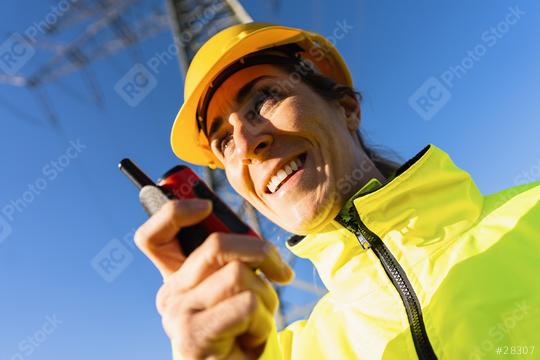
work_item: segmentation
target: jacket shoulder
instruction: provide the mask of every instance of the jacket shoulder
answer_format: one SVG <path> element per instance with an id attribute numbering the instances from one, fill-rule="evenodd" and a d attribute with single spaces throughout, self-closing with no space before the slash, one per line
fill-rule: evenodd
<path id="1" fill-rule="evenodd" d="M 514 208 L 516 212 L 525 211 L 536 206 L 540 206 L 540 181 L 536 181 L 530 183 L 517 185 L 495 193 L 489 194 L 484 196 L 484 215 L 503 207 L 509 207 Z"/>

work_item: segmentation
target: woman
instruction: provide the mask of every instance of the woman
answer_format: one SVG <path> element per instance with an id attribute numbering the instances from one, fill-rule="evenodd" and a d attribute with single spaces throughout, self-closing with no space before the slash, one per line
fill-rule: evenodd
<path id="1" fill-rule="evenodd" d="M 539 273 L 540 235 L 540 182 L 524 185 L 483 197 L 467 172 L 459 169 L 445 152 L 431 143 L 400 167 L 367 149 L 358 133 L 361 111 L 348 68 L 335 48 L 320 35 L 296 29 L 259 23 L 236 25 L 217 34 L 199 50 L 188 71 L 185 87 L 185 101 L 174 123 L 171 140 L 173 150 L 180 158 L 191 163 L 223 168 L 233 188 L 270 220 L 292 233 L 304 235 L 291 238 L 286 245 L 295 255 L 311 259 L 329 292 L 318 302 L 308 320 L 297 321 L 277 334 L 273 318 L 279 300 L 268 281 L 288 283 L 294 275 L 270 243 L 248 236 L 213 234 L 186 259 L 174 238 L 180 228 L 197 223 L 210 213 L 210 204 L 202 200 L 172 201 L 140 227 L 135 238 L 139 247 L 152 260 L 165 278 L 156 300 L 165 331 L 172 341 L 175 358 L 361 359 L 493 358 L 498 350 L 528 352 L 539 343 L 540 289 L 534 275 Z"/>

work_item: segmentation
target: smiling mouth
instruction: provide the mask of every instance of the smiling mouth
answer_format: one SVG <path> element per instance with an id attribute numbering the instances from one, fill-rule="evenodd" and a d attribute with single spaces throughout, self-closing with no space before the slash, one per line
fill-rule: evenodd
<path id="1" fill-rule="evenodd" d="M 277 172 L 270 180 L 266 187 L 266 193 L 271 194 L 275 193 L 297 172 L 303 168 L 306 160 L 307 153 L 302 153 L 297 157 L 286 164 L 280 169 Z"/>

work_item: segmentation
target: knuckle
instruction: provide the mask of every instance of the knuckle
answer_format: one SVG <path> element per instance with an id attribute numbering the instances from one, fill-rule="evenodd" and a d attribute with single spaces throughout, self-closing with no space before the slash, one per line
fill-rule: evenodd
<path id="1" fill-rule="evenodd" d="M 245 287 L 245 276 L 244 276 L 246 268 L 244 264 L 236 260 L 234 260 L 226 265 L 226 278 L 225 282 L 227 287 L 232 288 L 232 293 L 238 292 Z"/>
<path id="2" fill-rule="evenodd" d="M 180 300 L 175 300 L 168 306 L 166 310 L 162 315 L 162 323 L 165 330 L 166 330 L 170 337 L 177 335 L 182 335 L 189 334 L 189 331 L 192 326 L 192 323 L 190 313 L 182 311 L 182 308 Z"/>
<path id="3" fill-rule="evenodd" d="M 206 326 L 197 325 L 197 321 L 190 321 L 188 326 L 184 326 L 178 329 L 176 333 L 175 341 L 182 350 L 186 357 L 192 359 L 207 359 L 209 354 L 209 340 L 212 336 Z"/>
<path id="4" fill-rule="evenodd" d="M 177 200 L 170 200 L 160 210 L 161 214 L 155 214 L 137 229 L 134 235 L 134 241 L 139 249 L 144 250 L 148 250 L 152 248 L 152 244 L 158 241 L 157 235 L 158 235 L 160 228 L 171 226 L 176 226 L 175 216 L 176 212 L 176 205 Z M 164 222 L 156 221 L 156 216 L 163 216 L 167 221 Z"/>
<path id="5" fill-rule="evenodd" d="M 224 234 L 219 232 L 215 232 L 210 234 L 205 242 L 205 243 L 211 254 L 215 254 L 216 255 L 223 251 L 225 247 L 225 243 Z"/>
<path id="6" fill-rule="evenodd" d="M 177 350 L 184 359 L 201 359 L 202 357 L 200 356 L 203 351 L 196 345 L 196 341 L 193 337 L 188 335 L 188 337 L 179 335 L 173 338 L 172 340 Z"/>
<path id="7" fill-rule="evenodd" d="M 243 263 L 238 260 L 232 260 L 227 266 L 229 273 L 233 280 L 237 283 L 241 283 L 243 280 L 246 267 Z"/>
<path id="8" fill-rule="evenodd" d="M 167 305 L 168 292 L 166 286 L 164 285 L 162 286 L 161 286 L 156 295 L 156 307 L 159 314 L 163 314 L 165 312 Z"/>
<path id="9" fill-rule="evenodd" d="M 246 314 L 252 314 L 256 311 L 258 304 L 258 300 L 257 296 L 253 291 L 247 290 L 243 292 L 242 291 L 241 297 L 243 308 Z"/>
<path id="10" fill-rule="evenodd" d="M 180 291 L 166 282 L 158 291 L 156 295 L 156 306 L 160 315 L 163 317 L 168 317 L 189 316 L 193 307 L 193 303 L 197 302 L 192 291 Z"/>
<path id="11" fill-rule="evenodd" d="M 152 240 L 152 234 L 147 228 L 146 222 L 145 224 L 141 225 L 136 231 L 134 235 L 134 241 L 138 248 L 142 250 L 146 249 L 150 246 L 149 245 Z"/>

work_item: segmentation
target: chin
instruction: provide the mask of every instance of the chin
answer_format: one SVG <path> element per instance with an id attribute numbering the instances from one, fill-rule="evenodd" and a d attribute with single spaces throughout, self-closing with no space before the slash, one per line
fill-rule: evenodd
<path id="1" fill-rule="evenodd" d="M 321 202 L 316 202 L 315 206 L 301 202 L 297 204 L 299 206 L 291 207 L 290 211 L 285 211 L 276 223 L 285 230 L 294 234 L 301 235 L 307 235 L 313 233 L 319 232 L 325 228 L 330 221 L 332 221 L 339 212 L 340 209 L 338 201 L 334 198 Z"/>

